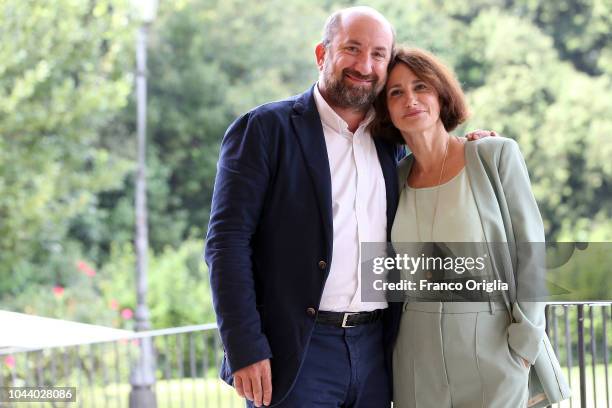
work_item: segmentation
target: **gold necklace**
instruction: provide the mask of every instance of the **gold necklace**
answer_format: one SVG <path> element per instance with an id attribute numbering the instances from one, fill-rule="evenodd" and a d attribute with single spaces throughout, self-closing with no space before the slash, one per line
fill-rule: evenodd
<path id="1" fill-rule="evenodd" d="M 442 178 L 445 167 L 451 136 L 449 135 L 446 145 L 445 150 L 443 161 L 438 181 L 436 188 L 436 195 L 433 214 L 431 225 L 430 240 L 433 243 L 433 234 L 438 205 L 439 195 L 439 191 Z M 416 220 L 418 241 L 423 242 L 421 238 L 419 218 L 418 211 L 418 207 L 416 197 L 418 189 L 414 189 L 413 200 L 414 203 Z"/>

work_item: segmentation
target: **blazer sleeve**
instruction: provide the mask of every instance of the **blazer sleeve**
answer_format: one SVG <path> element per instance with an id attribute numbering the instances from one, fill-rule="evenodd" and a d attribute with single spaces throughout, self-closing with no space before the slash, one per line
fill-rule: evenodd
<path id="1" fill-rule="evenodd" d="M 269 144 L 258 118 L 251 112 L 236 120 L 228 129 L 222 141 L 213 193 L 210 218 L 205 250 L 205 259 L 208 264 L 213 304 L 222 341 L 232 373 L 256 362 L 272 357 L 271 349 L 262 328 L 261 319 L 256 307 L 256 296 L 252 257 L 252 240 L 258 225 L 271 174 Z"/>
<path id="2" fill-rule="evenodd" d="M 508 342 L 513 351 L 533 364 L 538 356 L 545 331 L 545 303 L 533 301 L 544 295 L 545 287 L 545 237 L 543 224 L 531 186 L 526 165 L 517 143 L 513 140 L 507 139 L 503 146 L 499 166 L 499 174 L 511 221 L 516 251 L 514 270 L 517 289 L 517 296 L 512 308 L 513 321 L 508 328 Z"/>

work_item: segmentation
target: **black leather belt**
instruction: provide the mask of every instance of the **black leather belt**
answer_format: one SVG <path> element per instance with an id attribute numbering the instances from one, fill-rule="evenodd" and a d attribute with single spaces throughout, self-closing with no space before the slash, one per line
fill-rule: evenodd
<path id="1" fill-rule="evenodd" d="M 319 311 L 315 322 L 323 324 L 330 325 L 342 328 L 348 328 L 366 324 L 374 323 L 382 318 L 384 310 L 382 309 L 378 309 L 370 312 L 339 312 Z"/>

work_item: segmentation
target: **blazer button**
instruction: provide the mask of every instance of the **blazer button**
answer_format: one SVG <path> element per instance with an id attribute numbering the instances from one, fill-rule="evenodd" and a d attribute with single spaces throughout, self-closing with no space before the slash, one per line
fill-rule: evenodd
<path id="1" fill-rule="evenodd" d="M 324 270 L 326 269 L 327 265 L 328 264 L 324 261 L 322 260 L 318 262 L 318 265 L 319 269 Z"/>
<path id="2" fill-rule="evenodd" d="M 306 309 L 306 312 L 308 316 L 313 317 L 316 315 L 316 310 L 314 308 L 310 307 Z"/>

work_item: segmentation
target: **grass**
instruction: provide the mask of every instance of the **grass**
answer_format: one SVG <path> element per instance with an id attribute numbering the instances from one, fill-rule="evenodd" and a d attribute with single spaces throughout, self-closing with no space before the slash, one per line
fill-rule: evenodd
<path id="1" fill-rule="evenodd" d="M 580 390 L 579 367 L 573 367 L 570 374 L 571 378 L 571 382 L 570 386 L 572 390 L 571 408 L 604 408 L 608 406 L 606 400 L 605 368 L 603 364 L 597 364 L 595 371 L 596 395 L 593 391 L 593 377 L 592 366 L 588 365 L 586 368 L 586 401 L 587 403 L 585 407 L 580 407 Z M 608 365 L 608 390 L 612 404 L 612 372 L 612 365 Z M 553 405 L 553 407 L 566 408 L 570 408 L 570 402 L 569 400 L 557 405 Z M 568 380 L 568 370 L 564 368 L 564 374 Z"/>
<path id="2" fill-rule="evenodd" d="M 155 390 L 157 398 L 158 408 L 187 408 L 191 407 L 204 408 L 244 408 L 244 403 L 230 386 L 215 378 L 195 379 L 186 378 L 182 380 L 159 380 L 156 384 Z M 87 387 L 77 390 L 77 404 L 73 403 L 59 404 L 42 403 L 34 404 L 23 403 L 12 405 L 0 403 L 0 407 L 5 408 L 48 407 L 67 408 L 96 407 L 127 408 L 129 404 L 130 385 L 126 383 L 118 384 L 111 383 L 106 386 Z M 586 366 L 586 387 L 587 403 L 585 407 L 580 407 L 579 367 L 573 367 L 571 371 L 571 383 L 572 393 L 571 406 L 569 400 L 553 406 L 559 408 L 607 408 L 604 364 L 597 364 L 595 372 L 597 394 L 593 394 L 593 383 L 592 366 Z M 608 367 L 610 399 L 612 399 L 612 365 Z M 563 369 L 567 379 L 567 370 Z"/>
<path id="3" fill-rule="evenodd" d="M 155 391 L 159 408 L 189 407 L 208 408 L 244 408 L 244 403 L 230 386 L 217 379 L 191 379 L 187 378 L 182 380 L 161 380 L 156 383 Z M 128 407 L 130 384 L 111 384 L 105 387 L 97 387 L 89 394 L 82 395 L 82 407 Z M 94 400 L 94 404 L 87 403 Z"/>
<path id="4" fill-rule="evenodd" d="M 188 378 L 183 380 L 159 380 L 156 385 L 157 408 L 243 408 L 245 404 L 230 386 L 217 379 L 204 379 L 200 378 L 193 380 Z M 0 408 L 27 408 L 31 407 L 70 408 L 129 408 L 129 395 L 131 387 L 126 383 L 117 384 L 113 383 L 106 386 L 83 387 L 77 390 L 77 403 L 23 403 L 12 404 L 0 402 Z"/>

